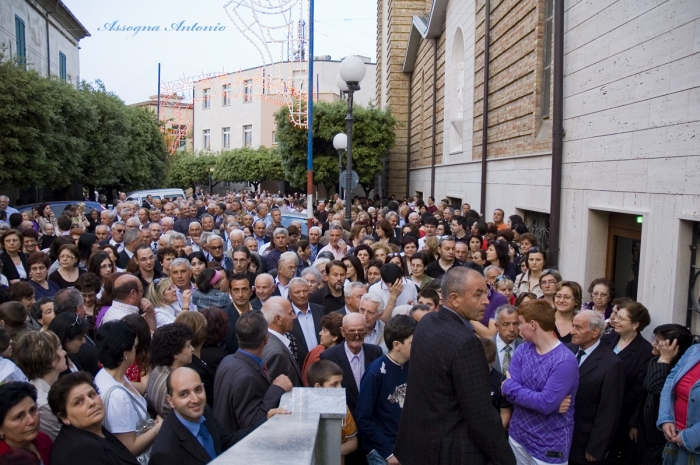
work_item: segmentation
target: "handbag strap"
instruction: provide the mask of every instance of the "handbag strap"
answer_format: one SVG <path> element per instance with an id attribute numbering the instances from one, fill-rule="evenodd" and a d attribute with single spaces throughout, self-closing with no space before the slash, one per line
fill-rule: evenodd
<path id="1" fill-rule="evenodd" d="M 120 389 L 124 391 L 129 399 L 132 405 L 137 412 L 140 420 L 143 420 L 144 418 L 141 413 L 145 414 L 146 418 L 148 418 L 147 410 L 133 398 L 133 396 L 125 387 L 118 384 L 115 384 L 108 389 L 105 394 L 103 403 L 104 403 L 105 412 L 108 413 L 108 409 L 110 394 L 116 389 Z M 106 413 L 103 422 L 104 427 L 108 430 L 111 431 L 109 427 L 108 420 L 109 417 Z"/>

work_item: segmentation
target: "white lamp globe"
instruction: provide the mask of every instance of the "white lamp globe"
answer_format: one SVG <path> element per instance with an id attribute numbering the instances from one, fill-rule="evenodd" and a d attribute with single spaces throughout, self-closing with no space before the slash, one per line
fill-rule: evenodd
<path id="1" fill-rule="evenodd" d="M 346 150 L 347 148 L 347 135 L 344 133 L 340 133 L 336 134 L 333 140 L 333 144 L 335 149 L 338 150 Z"/>
<path id="2" fill-rule="evenodd" d="M 339 74 L 343 81 L 350 83 L 358 83 L 362 81 L 365 76 L 366 71 L 365 64 L 359 57 L 353 56 L 348 56 L 342 60 L 339 69 Z"/>
<path id="3" fill-rule="evenodd" d="M 343 80 L 339 74 L 338 73 L 336 80 L 337 85 L 339 88 L 341 92 L 346 92 L 348 91 L 348 87 L 346 82 L 344 81 Z"/>

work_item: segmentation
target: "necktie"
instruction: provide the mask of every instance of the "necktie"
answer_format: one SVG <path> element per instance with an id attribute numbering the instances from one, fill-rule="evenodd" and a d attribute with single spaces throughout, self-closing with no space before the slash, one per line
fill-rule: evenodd
<path id="1" fill-rule="evenodd" d="M 213 440 L 206 426 L 206 422 L 201 422 L 200 427 L 197 437 L 201 442 L 204 448 L 208 454 L 214 460 L 217 456 Z"/>
<path id="2" fill-rule="evenodd" d="M 585 350 L 581 349 L 579 349 L 576 356 L 578 364 L 580 365 L 581 363 L 581 358 L 586 354 Z"/>
<path id="3" fill-rule="evenodd" d="M 298 356 L 298 341 L 295 335 L 291 331 L 284 334 L 290 341 L 289 349 L 297 364 L 299 366 L 303 365 L 303 360 L 301 364 Z"/>
<path id="4" fill-rule="evenodd" d="M 269 379 L 269 372 L 267 367 L 265 363 L 263 361 L 263 365 L 262 367 L 265 374 Z"/>
<path id="5" fill-rule="evenodd" d="M 509 366 L 511 362 L 512 354 L 512 348 L 510 345 L 506 345 L 504 349 L 505 353 L 502 368 L 502 373 L 505 374 L 508 370 Z"/>

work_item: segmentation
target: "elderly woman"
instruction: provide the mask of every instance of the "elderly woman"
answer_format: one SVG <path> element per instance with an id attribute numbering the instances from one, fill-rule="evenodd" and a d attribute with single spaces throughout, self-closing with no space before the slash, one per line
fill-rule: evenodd
<path id="1" fill-rule="evenodd" d="M 142 463 L 148 462 L 148 454 L 162 423 L 162 418 L 158 417 L 154 422 L 149 416 L 146 400 L 130 382 L 125 375 L 128 368 L 136 359 L 138 341 L 137 334 L 128 324 L 122 321 L 110 321 L 99 327 L 96 336 L 98 357 L 103 367 L 97 374 L 94 381 L 100 393 L 105 412 L 103 423 L 105 429 L 111 433 L 134 455 L 141 458 Z"/>
<path id="2" fill-rule="evenodd" d="M 539 287 L 541 290 L 542 295 L 537 298 L 542 298 L 550 304 L 555 309 L 555 304 L 554 300 L 558 285 L 562 280 L 562 278 L 558 271 L 550 268 L 543 270 L 540 275 L 539 282 Z"/>
<path id="3" fill-rule="evenodd" d="M 320 355 L 327 349 L 336 345 L 343 343 L 344 339 L 341 333 L 340 328 L 342 327 L 343 315 L 339 313 L 333 312 L 322 317 L 321 320 L 320 343 L 309 352 L 303 364 L 302 373 L 302 380 L 305 386 L 308 386 L 307 374 L 310 367 L 320 359 Z"/>
<path id="4" fill-rule="evenodd" d="M 223 308 L 227 307 L 232 302 L 228 294 L 220 290 L 223 285 L 227 282 L 226 278 L 223 272 L 211 268 L 207 268 L 200 273 L 195 282 L 197 288 L 192 296 L 192 303 L 198 308 L 218 307 Z"/>
<path id="5" fill-rule="evenodd" d="M 165 325 L 173 323 L 180 310 L 175 308 L 175 305 L 178 301 L 176 287 L 170 278 L 162 278 L 154 285 L 148 287 L 146 297 L 153 305 L 155 309 L 156 324 L 158 328 Z M 182 308 L 188 309 L 192 293 L 189 289 L 182 292 Z"/>
<path id="6" fill-rule="evenodd" d="M 640 303 L 632 301 L 627 301 L 618 304 L 617 317 L 614 324 L 614 331 L 603 336 L 601 343 L 610 347 L 622 360 L 625 367 L 625 389 L 623 397 L 621 414 L 608 458 L 616 459 L 618 463 L 624 463 L 630 444 L 629 430 L 630 420 L 637 406 L 642 399 L 645 379 L 649 360 L 653 357 L 651 344 L 640 334 L 651 322 L 648 310 Z"/>
<path id="7" fill-rule="evenodd" d="M 48 269 L 50 266 L 50 262 L 49 258 L 45 253 L 39 252 L 34 252 L 27 257 L 27 266 L 29 270 L 30 283 L 33 287 L 35 291 L 35 298 L 38 299 L 48 297 L 53 297 L 60 288 L 55 282 L 47 280 Z"/>
<path id="8" fill-rule="evenodd" d="M 591 296 L 592 300 L 583 304 L 582 308 L 587 309 L 594 310 L 605 319 L 609 319 L 612 312 L 613 306 L 612 302 L 615 297 L 615 288 L 614 283 L 604 278 L 598 278 L 593 280 L 589 286 L 588 291 Z"/>
<path id="9" fill-rule="evenodd" d="M 171 408 L 166 399 L 167 392 L 165 383 L 168 375 L 176 368 L 187 366 L 191 363 L 194 350 L 192 346 L 193 332 L 188 326 L 180 323 L 174 323 L 157 329 L 153 336 L 151 344 L 151 360 L 154 366 L 149 378 L 146 390 L 146 396 L 159 415 L 164 417 L 169 413 Z"/>
<path id="10" fill-rule="evenodd" d="M 63 426 L 55 441 L 51 458 L 51 465 L 139 465 L 139 461 L 124 445 L 104 427 L 102 423 L 106 415 L 105 407 L 91 376 L 83 371 L 64 376 L 52 386 L 48 400 L 55 418 L 59 418 Z"/>
<path id="11" fill-rule="evenodd" d="M 37 404 L 40 416 L 40 430 L 54 441 L 59 432 L 61 425 L 51 411 L 48 402 L 49 390 L 56 381 L 61 373 L 67 369 L 66 358 L 66 353 L 61 346 L 59 338 L 52 331 L 34 332 L 26 333 L 16 344 L 14 350 L 14 360 L 17 365 L 24 373 L 37 390 Z"/>
<path id="12" fill-rule="evenodd" d="M 60 247 L 58 253 L 58 258 L 59 268 L 49 275 L 49 280 L 53 281 L 62 289 L 73 287 L 79 276 L 87 272 L 79 267 L 80 254 L 78 248 L 72 244 L 67 244 Z"/>
<path id="13" fill-rule="evenodd" d="M 37 397 L 37 390 L 32 384 L 24 382 L 10 382 L 0 386 L 0 456 L 10 453 L 15 449 L 26 449 L 39 459 L 44 464 L 49 464 L 52 450 L 52 441 L 46 434 L 40 431 L 40 413 L 36 403 Z"/>
<path id="14" fill-rule="evenodd" d="M 204 385 L 207 399 L 207 403 L 212 408 L 214 401 L 214 384 L 215 370 L 202 360 L 202 348 L 206 340 L 208 331 L 208 323 L 206 317 L 198 312 L 183 312 L 176 318 L 176 322 L 187 326 L 192 332 L 192 338 L 191 343 L 193 350 L 191 363 L 187 366 L 198 373 Z"/>
<path id="15" fill-rule="evenodd" d="M 378 261 L 385 262 L 387 256 L 391 253 L 391 249 L 385 244 L 380 243 L 376 243 L 371 246 L 373 253 L 373 259 Z"/>
<path id="16" fill-rule="evenodd" d="M 23 236 L 20 231 L 13 229 L 9 229 L 0 236 L 0 261 L 2 265 L 3 274 L 6 276 L 10 284 L 23 280 L 27 280 L 29 276 L 29 270 L 27 264 L 27 255 L 22 252 L 23 240 Z"/>
<path id="17" fill-rule="evenodd" d="M 516 296 L 522 293 L 534 293 L 539 298 L 543 297 L 543 292 L 540 286 L 540 276 L 545 266 L 547 258 L 545 251 L 532 247 L 524 257 L 524 260 L 527 266 L 528 271 L 524 273 L 518 274 L 514 281 L 514 292 Z"/>
<path id="18" fill-rule="evenodd" d="M 571 331 L 574 317 L 581 308 L 582 300 L 582 291 L 581 287 L 578 283 L 571 281 L 562 281 L 557 286 L 557 291 L 554 298 L 555 308 L 555 332 L 560 340 L 564 343 L 570 343 L 572 339 Z"/>

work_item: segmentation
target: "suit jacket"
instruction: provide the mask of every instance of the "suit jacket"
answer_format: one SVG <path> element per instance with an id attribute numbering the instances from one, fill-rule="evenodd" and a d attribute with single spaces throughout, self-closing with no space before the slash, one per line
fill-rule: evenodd
<path id="1" fill-rule="evenodd" d="M 497 353 L 496 359 L 493 365 L 494 369 L 502 373 L 500 359 L 498 352 Z M 519 336 L 514 342 L 515 348 L 516 348 L 521 344 L 524 342 Z M 496 343 L 498 335 L 498 333 L 493 337 L 491 338 L 494 342 L 495 343 Z M 512 358 L 512 353 L 511 356 Z"/>
<path id="2" fill-rule="evenodd" d="M 581 407 L 575 409 L 574 420 L 574 431 L 569 461 L 577 463 L 587 463 L 585 453 L 591 454 L 596 460 L 602 460 L 605 456 L 612 441 L 616 430 L 622 404 L 624 389 L 624 366 L 622 360 L 605 344 L 601 343 L 583 362 L 579 368 L 579 383 L 574 405 Z M 580 350 L 578 346 L 571 344 L 566 344 L 575 354 Z"/>
<path id="3" fill-rule="evenodd" d="M 203 465 L 208 463 L 212 460 L 204 448 L 197 439 L 182 423 L 175 414 L 171 413 L 164 419 L 161 429 L 152 446 L 149 465 Z M 204 411 L 204 416 L 207 428 L 212 437 L 217 455 L 218 456 L 250 431 L 247 430 L 240 431 L 234 436 L 217 422 L 211 409 L 207 404 Z"/>
<path id="4" fill-rule="evenodd" d="M 345 351 L 345 344 L 341 343 L 326 350 L 320 356 L 320 360 L 329 360 L 340 366 L 343 372 L 343 385 L 345 389 L 347 405 L 354 418 L 359 393 L 351 367 Z M 378 346 L 371 344 L 363 344 L 365 371 L 372 362 L 383 355 L 382 349 Z"/>
<path id="5" fill-rule="evenodd" d="M 0 254 L 0 261 L 2 265 L 3 274 L 8 278 L 8 282 L 13 280 L 20 279 L 16 268 L 10 256 L 6 253 L 3 250 Z M 22 252 L 17 253 L 24 268 L 28 281 L 29 275 L 29 270 L 27 266 L 27 255 Z"/>
<path id="6" fill-rule="evenodd" d="M 273 380 L 278 376 L 284 374 L 290 379 L 294 387 L 304 387 L 301 378 L 301 373 L 297 363 L 291 352 L 275 334 L 269 334 L 267 343 L 263 349 L 262 357 L 268 369 L 269 378 Z"/>
<path id="7" fill-rule="evenodd" d="M 117 261 L 117 267 L 125 270 L 128 264 L 131 259 L 128 255 L 125 250 L 123 250 L 118 254 Z"/>
<path id="8" fill-rule="evenodd" d="M 312 303 L 309 303 L 310 309 L 313 319 L 315 329 L 316 343 L 313 347 L 307 347 L 303 332 L 300 324 L 298 320 L 294 319 L 293 324 L 293 328 L 291 332 L 296 337 L 299 342 L 297 345 L 297 355 L 302 364 L 309 352 L 320 342 L 318 334 L 321 332 L 321 319 L 325 314 L 325 309 L 320 305 Z"/>
<path id="9" fill-rule="evenodd" d="M 250 301 L 250 303 L 254 310 L 260 310 L 263 304 L 258 297 L 256 297 Z"/>
<path id="10" fill-rule="evenodd" d="M 93 465 L 97 463 L 108 465 L 139 465 L 138 461 L 124 445 L 103 427 L 102 431 L 106 438 L 100 437 L 85 430 L 71 426 L 63 425 L 54 443 L 51 458 L 51 465 Z"/>
<path id="11" fill-rule="evenodd" d="M 456 465 L 477 465 L 491 463 L 499 465 L 514 465 L 516 461 L 505 435 L 500 417 L 492 405 L 488 366 L 482 344 L 470 325 L 466 324 L 456 313 L 444 307 L 423 317 L 414 334 L 407 390 L 394 453 L 402 465 L 431 465 L 435 464 Z"/>
<path id="12" fill-rule="evenodd" d="M 226 348 L 227 354 L 231 354 L 235 353 L 238 349 L 238 342 L 236 332 L 236 324 L 238 319 L 240 315 L 232 303 L 228 303 L 230 304 L 222 310 L 227 314 L 228 320 L 228 326 L 226 336 Z"/>
<path id="13" fill-rule="evenodd" d="M 225 425 L 235 432 L 250 427 L 256 428 L 266 421 L 268 411 L 279 406 L 280 397 L 285 393 L 283 388 L 272 384 L 260 365 L 251 357 L 239 351 L 234 354 L 226 356 L 219 366 L 215 377 L 214 388 L 215 398 L 214 405 L 215 417 L 220 424 Z"/>

